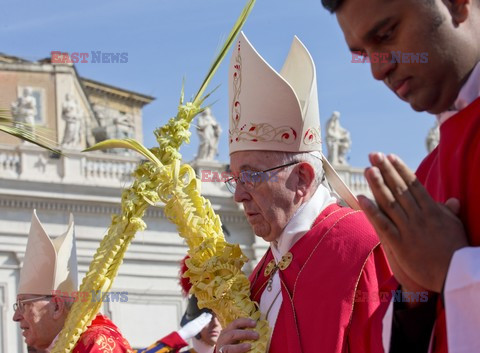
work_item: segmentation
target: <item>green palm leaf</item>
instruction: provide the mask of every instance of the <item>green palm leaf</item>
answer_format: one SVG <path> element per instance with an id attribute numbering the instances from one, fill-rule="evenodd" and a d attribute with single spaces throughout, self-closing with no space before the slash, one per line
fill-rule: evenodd
<path id="1" fill-rule="evenodd" d="M 82 151 L 84 152 L 116 148 L 123 148 L 133 150 L 137 152 L 145 157 L 155 164 L 161 167 L 162 163 L 160 161 L 152 152 L 137 141 L 133 139 L 111 139 L 103 141 L 98 143 L 93 146 Z"/>
<path id="2" fill-rule="evenodd" d="M 34 127 L 28 124 L 22 122 L 14 121 L 11 117 L 10 113 L 8 109 L 0 108 L 0 131 L 37 145 L 50 151 L 57 154 L 63 154 L 55 147 L 57 146 L 56 142 L 48 137 L 50 130 L 37 126 Z"/>
<path id="3" fill-rule="evenodd" d="M 193 100 L 193 105 L 201 105 L 208 95 L 202 98 L 202 96 L 205 90 L 224 58 L 227 54 L 233 42 L 236 38 L 241 30 L 249 15 L 255 4 L 256 0 L 250 0 L 244 8 L 242 12 L 233 27 L 222 47 L 219 53 L 213 62 L 203 82 Z"/>

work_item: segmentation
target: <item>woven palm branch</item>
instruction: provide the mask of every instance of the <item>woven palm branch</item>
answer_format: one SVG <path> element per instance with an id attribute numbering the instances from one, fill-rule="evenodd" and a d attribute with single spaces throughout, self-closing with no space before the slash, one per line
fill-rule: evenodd
<path id="1" fill-rule="evenodd" d="M 154 131 L 159 147 L 149 149 L 132 139 L 104 141 L 88 149 L 89 151 L 112 148 L 126 148 L 134 150 L 148 160 L 135 170 L 133 185 L 122 193 L 121 213 L 112 216 L 112 223 L 106 236 L 103 238 L 80 288 L 81 293 L 91 293 L 98 291 L 104 293 L 109 291 L 128 247 L 137 232 L 146 228 L 143 218 L 148 207 L 163 204 L 166 217 L 176 225 L 179 235 L 184 238 L 189 248 L 189 258 L 186 262 L 188 269 L 185 274 L 192 284 L 191 292 L 197 296 L 199 307 L 208 307 L 216 313 L 223 327 L 235 319 L 242 317 L 250 317 L 258 321 L 256 329 L 260 335 L 260 339 L 252 344 L 254 353 L 265 353 L 270 332 L 267 321 L 261 320 L 258 305 L 250 300 L 250 283 L 241 270 L 247 259 L 238 246 L 226 243 L 222 230 L 220 219 L 213 210 L 209 201 L 201 196 L 201 181 L 196 178 L 194 170 L 187 164 L 181 165 L 180 146 L 190 138 L 190 125 L 196 115 L 206 109 L 202 105 L 209 94 L 204 95 L 206 88 L 246 20 L 256 0 L 249 0 L 219 53 L 209 70 L 203 83 L 191 102 L 184 102 L 183 86 L 177 116 L 170 119 L 166 125 Z M 74 303 L 63 329 L 60 333 L 52 353 L 69 353 L 74 347 L 80 336 L 95 317 L 102 303 L 91 300 Z"/>

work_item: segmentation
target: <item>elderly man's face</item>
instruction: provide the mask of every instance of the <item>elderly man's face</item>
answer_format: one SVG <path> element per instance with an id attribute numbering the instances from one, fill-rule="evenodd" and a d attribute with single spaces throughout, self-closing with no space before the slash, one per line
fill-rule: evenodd
<path id="1" fill-rule="evenodd" d="M 25 339 L 26 344 L 37 349 L 44 349 L 49 346 L 58 333 L 54 330 L 53 307 L 54 304 L 50 302 L 51 298 L 46 298 L 42 299 L 23 303 L 23 310 L 19 308 L 15 311 L 13 318 L 14 321 L 19 322 L 20 327 L 23 331 L 23 335 Z M 42 297 L 38 295 L 18 295 L 17 299 L 21 300 L 35 298 L 37 297 Z"/>
<path id="2" fill-rule="evenodd" d="M 238 182 L 234 196 L 235 201 L 243 203 L 245 215 L 255 234 L 261 237 L 266 241 L 271 242 L 277 239 L 300 205 L 297 196 L 298 175 L 294 172 L 298 165 L 293 165 L 288 167 L 279 169 L 275 171 L 276 174 L 274 180 L 267 181 L 263 181 L 257 184 L 254 189 L 248 188 Z M 240 151 L 232 154 L 230 160 L 230 165 L 232 173 L 236 175 L 243 171 L 261 171 L 279 166 L 283 164 L 275 154 L 265 151 Z"/>

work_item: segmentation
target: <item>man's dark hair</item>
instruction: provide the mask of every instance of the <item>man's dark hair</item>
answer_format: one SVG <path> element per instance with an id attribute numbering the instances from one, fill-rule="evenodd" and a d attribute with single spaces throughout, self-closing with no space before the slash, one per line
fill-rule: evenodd
<path id="1" fill-rule="evenodd" d="M 323 7 L 332 13 L 332 14 L 336 12 L 340 7 L 343 4 L 344 0 L 321 0 Z M 435 3 L 435 0 L 424 0 L 430 5 Z"/>
<path id="2" fill-rule="evenodd" d="M 336 12 L 343 2 L 343 0 L 321 0 L 323 7 L 325 8 L 332 13 L 332 14 Z"/>

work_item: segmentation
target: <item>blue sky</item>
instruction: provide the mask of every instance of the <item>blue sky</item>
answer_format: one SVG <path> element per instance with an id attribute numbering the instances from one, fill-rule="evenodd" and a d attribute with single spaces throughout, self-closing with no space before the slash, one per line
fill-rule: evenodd
<path id="1" fill-rule="evenodd" d="M 128 64 L 76 64 L 77 69 L 81 76 L 156 97 L 155 101 L 144 109 L 144 142 L 149 148 L 155 145 L 153 129 L 164 124 L 176 111 L 182 79 L 186 77 L 186 94 L 188 98 L 196 92 L 212 60 L 244 5 L 244 0 L 151 0 L 133 1 L 129 0 L 75 1 L 40 1 L 7 0 L 2 3 L 3 14 L 0 26 L 0 52 L 35 60 L 49 56 L 51 51 L 74 52 L 128 52 Z M 372 151 L 396 152 L 414 169 L 426 154 L 425 137 L 435 118 L 427 113 L 415 113 L 409 105 L 401 101 L 381 83 L 371 77 L 369 64 L 351 63 L 351 57 L 335 18 L 322 8 L 320 0 L 258 0 L 244 29 L 245 34 L 256 48 L 274 68 L 280 69 L 287 54 L 293 36 L 297 35 L 309 49 L 316 63 L 322 128 L 334 110 L 340 111 L 342 125 L 350 131 L 353 142 L 349 158 L 350 165 L 363 168 L 368 165 L 367 154 Z M 211 109 L 223 128 L 218 160 L 228 161 L 227 132 L 228 128 L 227 69 L 230 54 L 222 65 L 210 87 L 220 85 L 210 102 L 217 101 Z M 182 148 L 181 152 L 186 160 L 191 160 L 197 151 L 198 139 L 194 131 L 190 144 Z"/>

